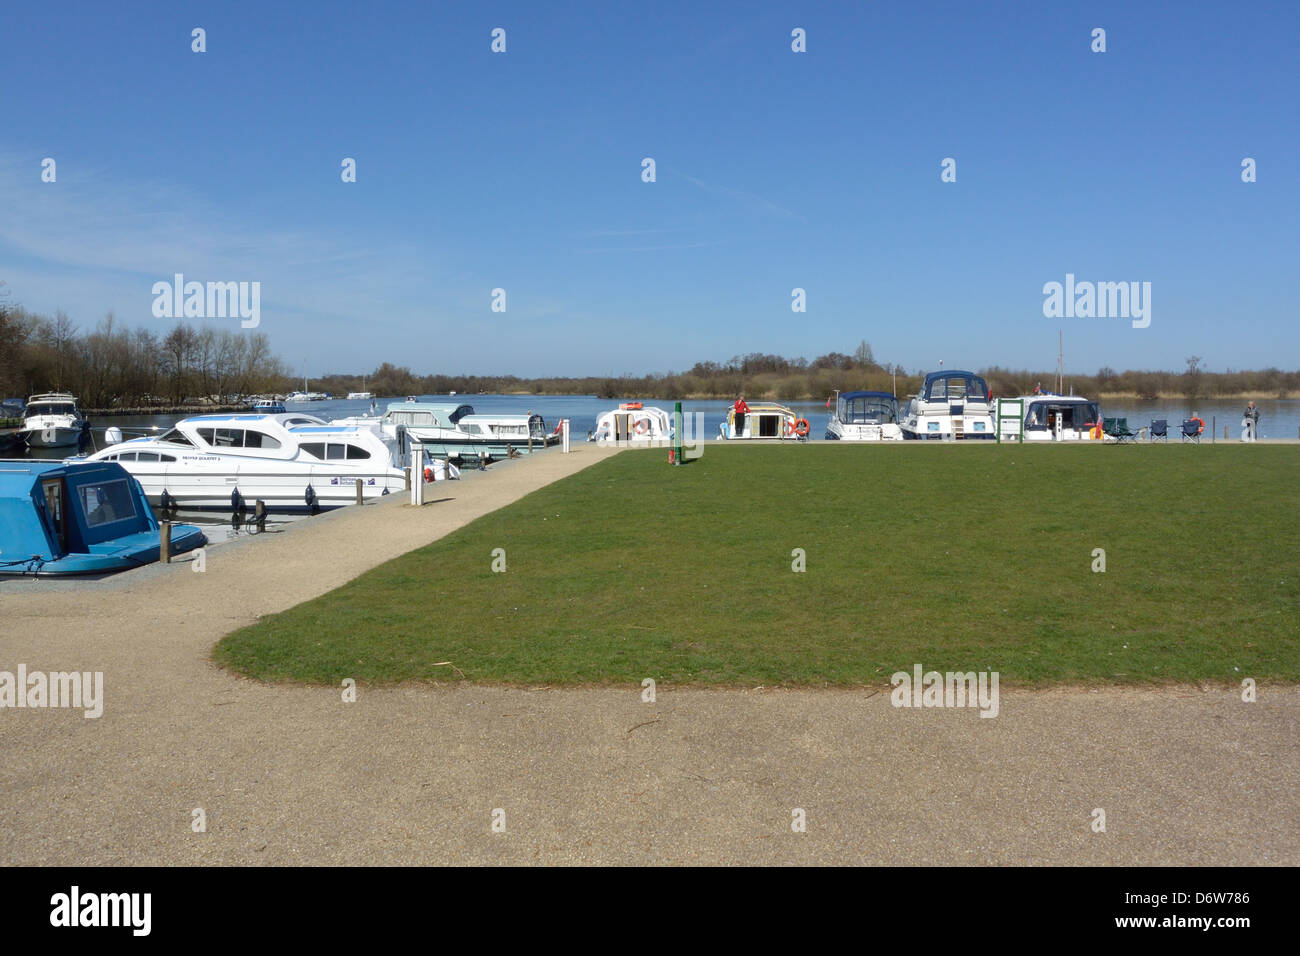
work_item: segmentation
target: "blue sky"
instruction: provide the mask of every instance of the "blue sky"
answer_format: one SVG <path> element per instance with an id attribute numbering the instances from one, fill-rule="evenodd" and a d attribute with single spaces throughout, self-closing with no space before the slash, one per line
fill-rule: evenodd
<path id="1" fill-rule="evenodd" d="M 169 326 L 151 313 L 153 283 L 182 271 L 188 280 L 261 282 L 261 327 L 296 372 L 365 371 L 386 360 L 427 372 L 575 375 L 677 370 L 751 351 L 812 356 L 870 341 L 877 357 L 915 369 L 966 366 L 1055 367 L 1058 329 L 1064 329 L 1067 369 L 1178 368 L 1194 353 L 1215 369 L 1299 365 L 1295 285 L 1300 238 L 1300 76 L 1293 48 L 1300 3 L 651 3 L 645 4 L 128 3 L 8 5 L 1 17 L 0 274 L 15 301 L 39 312 L 63 308 L 83 328 L 111 310 L 127 324 Z M 1123 318 L 1045 319 L 1042 286 L 1069 273 L 1081 280 L 1151 282 L 1151 327 L 1139 330 Z M 207 53 L 191 53 L 191 28 L 207 30 Z M 356 158 L 357 183 L 340 182 L 342 158 Z M 806 29 L 808 53 L 790 51 L 792 28 Z M 490 52 L 492 28 L 506 29 L 507 53 Z M 790 311 L 792 288 L 806 289 L 807 313 Z M 42 158 L 56 159 L 57 182 L 40 182 Z M 641 158 L 656 159 L 657 182 L 641 182 Z M 1242 158 L 1256 159 L 1258 182 L 1241 182 Z M 943 158 L 956 159 L 957 182 L 939 181 Z M 491 312 L 491 289 L 506 289 L 507 312 Z M 1091 52 L 1093 28 L 1106 29 L 1106 53 Z"/>

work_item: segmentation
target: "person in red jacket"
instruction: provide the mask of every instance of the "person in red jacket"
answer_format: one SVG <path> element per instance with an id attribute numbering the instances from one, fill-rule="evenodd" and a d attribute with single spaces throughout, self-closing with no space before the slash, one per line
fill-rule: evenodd
<path id="1" fill-rule="evenodd" d="M 750 410 L 742 395 L 737 398 L 734 404 L 734 421 L 732 437 L 738 437 L 743 434 L 745 422 L 745 416 Z"/>

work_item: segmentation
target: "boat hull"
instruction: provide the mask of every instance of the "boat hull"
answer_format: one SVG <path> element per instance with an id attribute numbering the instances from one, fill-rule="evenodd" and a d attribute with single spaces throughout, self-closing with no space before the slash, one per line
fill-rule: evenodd
<path id="1" fill-rule="evenodd" d="M 7 574 L 42 577 L 61 577 L 109 574 L 157 562 L 160 558 L 160 545 L 158 533 L 136 535 L 113 542 L 111 546 L 98 546 L 90 553 L 70 553 L 54 560 L 32 561 L 27 568 L 19 567 L 0 568 L 0 574 Z M 204 546 L 208 539 L 199 527 L 186 524 L 172 524 L 170 551 L 173 556 L 185 553 Z"/>
<path id="2" fill-rule="evenodd" d="M 26 436 L 26 444 L 30 447 L 44 448 L 75 447 L 78 443 L 83 430 L 79 427 L 67 426 L 56 426 L 58 427 L 24 429 L 22 433 Z"/>
<path id="3" fill-rule="evenodd" d="M 181 510 L 233 511 L 232 496 L 237 490 L 249 510 L 259 498 L 271 513 L 305 513 L 313 510 L 305 498 L 308 486 L 314 493 L 316 510 L 330 510 L 356 503 L 356 480 L 362 480 L 363 501 L 405 491 L 405 474 L 396 470 L 330 474 L 322 472 L 289 474 L 243 470 L 236 473 L 180 473 L 169 469 L 166 473 L 132 470 L 151 505 L 161 506 L 164 489 Z"/>

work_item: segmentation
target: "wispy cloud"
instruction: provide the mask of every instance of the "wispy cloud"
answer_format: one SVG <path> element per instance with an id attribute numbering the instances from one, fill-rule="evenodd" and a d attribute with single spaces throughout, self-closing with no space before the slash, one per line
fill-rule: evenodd
<path id="1" fill-rule="evenodd" d="M 725 186 L 708 183 L 692 175 L 669 169 L 667 171 L 684 179 L 701 189 L 712 194 L 731 198 L 751 210 L 801 222 L 807 222 L 805 217 L 757 194 Z"/>

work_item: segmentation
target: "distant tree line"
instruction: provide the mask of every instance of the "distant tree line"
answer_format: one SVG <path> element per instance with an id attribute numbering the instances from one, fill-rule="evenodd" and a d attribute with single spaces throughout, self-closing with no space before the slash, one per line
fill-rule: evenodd
<path id="1" fill-rule="evenodd" d="M 220 401 L 281 387 L 287 380 L 284 364 L 271 351 L 267 335 L 179 324 L 162 333 L 143 327 L 129 329 L 119 324 L 111 312 L 91 330 L 80 330 L 61 310 L 52 317 L 30 313 L 20 307 L 0 307 L 0 397 L 22 397 L 45 391 L 71 391 L 86 408 L 132 407 L 153 404 L 179 405 L 189 401 Z"/>
<path id="2" fill-rule="evenodd" d="M 132 407 L 151 403 L 184 404 L 187 400 L 222 401 L 255 394 L 285 394 L 303 384 L 272 351 L 266 335 L 178 324 L 165 331 L 122 327 L 110 312 L 93 330 L 79 330 L 62 311 L 50 318 L 0 304 L 0 397 L 24 397 L 40 391 L 65 390 L 74 393 L 87 408 Z M 369 374 L 331 373 L 310 380 L 310 389 L 342 396 L 351 391 L 369 391 L 378 397 L 431 394 L 523 393 L 593 395 L 603 398 L 718 399 L 823 400 L 837 390 L 869 389 L 910 395 L 920 388 L 923 372 L 909 373 L 899 365 L 876 361 L 871 346 L 863 340 L 851 354 L 831 352 L 810 360 L 755 352 L 720 362 L 702 360 L 686 371 L 643 375 L 524 378 L 513 376 L 415 374 L 410 368 L 385 362 Z M 1101 369 L 1094 375 L 1067 374 L 1064 388 L 1087 396 L 1130 395 L 1139 398 L 1289 397 L 1300 394 L 1300 372 L 1271 368 L 1255 371 L 1208 372 L 1199 356 L 1189 356 L 1184 372 Z M 995 367 L 974 370 L 985 376 L 996 396 L 1032 393 L 1036 385 L 1055 390 L 1056 373 Z"/>

